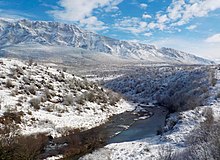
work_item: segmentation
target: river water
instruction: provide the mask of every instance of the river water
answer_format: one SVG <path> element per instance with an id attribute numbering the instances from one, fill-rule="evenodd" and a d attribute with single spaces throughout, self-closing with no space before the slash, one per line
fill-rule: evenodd
<path id="1" fill-rule="evenodd" d="M 108 144 L 111 143 L 116 143 L 132 141 L 141 139 L 154 136 L 158 134 L 158 130 L 159 131 L 164 127 L 165 123 L 166 117 L 168 113 L 167 109 L 163 107 L 147 107 L 143 108 L 150 112 L 153 113 L 152 116 L 146 119 L 140 120 L 135 121 L 127 130 L 121 132 L 121 133 L 114 137 L 108 140 Z"/>

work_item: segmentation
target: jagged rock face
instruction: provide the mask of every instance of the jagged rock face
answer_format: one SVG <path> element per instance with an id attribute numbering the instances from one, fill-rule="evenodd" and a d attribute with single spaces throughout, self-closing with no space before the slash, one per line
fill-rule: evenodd
<path id="1" fill-rule="evenodd" d="M 167 48 L 157 49 L 155 46 L 151 45 L 122 41 L 110 38 L 80 29 L 80 28 L 74 25 L 64 24 L 56 22 L 31 21 L 27 20 L 9 21 L 2 19 L 0 22 L 0 46 L 4 46 L 20 44 L 29 44 L 31 43 L 49 46 L 69 46 L 77 48 L 81 48 L 87 50 L 97 52 L 102 52 L 110 54 L 121 58 L 141 60 L 147 60 L 155 62 L 175 62 L 182 63 L 209 64 L 213 62 L 197 57 L 193 55 L 182 52 L 172 49 Z"/>

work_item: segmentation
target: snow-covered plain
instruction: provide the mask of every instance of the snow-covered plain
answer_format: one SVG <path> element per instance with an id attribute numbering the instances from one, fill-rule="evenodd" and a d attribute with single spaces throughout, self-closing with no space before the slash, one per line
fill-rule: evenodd
<path id="1" fill-rule="evenodd" d="M 21 121 L 19 125 L 23 134 L 29 134 L 41 132 L 47 133 L 53 136 L 61 136 L 65 130 L 78 128 L 84 130 L 92 128 L 106 122 L 110 116 L 124 112 L 128 110 L 132 110 L 133 106 L 121 99 L 115 104 L 109 102 L 110 96 L 119 96 L 109 91 L 105 90 L 96 84 L 89 82 L 86 80 L 63 71 L 46 66 L 31 64 L 33 65 L 28 65 L 29 62 L 24 62 L 16 60 L 1 58 L 0 63 L 0 116 L 4 116 L 7 113 L 15 113 L 22 112 Z M 104 96 L 106 102 L 99 101 L 91 99 L 98 96 Z M 86 96 L 90 95 L 90 100 L 87 100 Z"/>

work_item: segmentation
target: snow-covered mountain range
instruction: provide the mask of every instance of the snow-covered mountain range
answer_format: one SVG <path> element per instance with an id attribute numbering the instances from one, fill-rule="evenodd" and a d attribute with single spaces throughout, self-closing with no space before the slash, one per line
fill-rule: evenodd
<path id="1" fill-rule="evenodd" d="M 158 49 L 154 46 L 145 44 L 131 42 L 118 40 L 103 36 L 101 36 L 95 33 L 86 31 L 81 29 L 75 25 L 64 24 L 56 22 L 35 21 L 23 20 L 10 20 L 0 19 L 0 54 L 6 53 L 11 54 L 11 48 L 24 48 L 20 46 L 36 45 L 42 49 L 42 48 L 54 46 L 63 48 L 63 46 L 72 48 L 72 54 L 74 54 L 74 49 L 78 48 L 91 52 L 91 51 L 98 54 L 105 53 L 112 56 L 120 59 L 133 60 L 143 60 L 155 62 L 170 62 L 177 63 L 200 64 L 210 64 L 214 62 L 193 55 L 172 49 L 168 48 L 164 48 Z M 13 54 L 17 54 L 14 51 Z"/>

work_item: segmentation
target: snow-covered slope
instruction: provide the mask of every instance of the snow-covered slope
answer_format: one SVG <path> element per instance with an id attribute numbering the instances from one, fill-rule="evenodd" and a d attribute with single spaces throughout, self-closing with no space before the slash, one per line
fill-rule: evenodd
<path id="1" fill-rule="evenodd" d="M 136 60 L 144 60 L 156 62 L 168 62 L 179 63 L 202 64 L 209 64 L 213 62 L 195 56 L 171 49 L 164 49 L 166 48 L 158 49 L 152 45 L 143 44 L 124 41 L 122 41 L 106 37 L 90 32 L 81 29 L 74 25 L 63 24 L 56 22 L 30 21 L 28 20 L 10 21 L 2 19 L 0 21 L 0 51 L 10 46 L 21 44 L 39 44 L 43 46 L 69 46 L 77 48 L 80 48 L 100 53 L 101 52 L 107 53 L 111 55 L 117 56 L 118 58 Z"/>
<path id="2" fill-rule="evenodd" d="M 86 80 L 68 73 L 51 67 L 36 64 L 31 62 L 26 63 L 16 60 L 1 58 L 0 61 L 0 120 L 1 128 L 4 121 L 14 122 L 18 124 L 23 134 L 37 133 L 40 132 L 49 133 L 56 136 L 60 136 L 64 130 L 77 128 L 84 129 L 89 129 L 104 123 L 114 114 L 118 114 L 128 110 L 132 110 L 133 108 L 130 104 L 119 98 L 117 94 L 102 88 L 95 83 L 89 82 Z"/>

